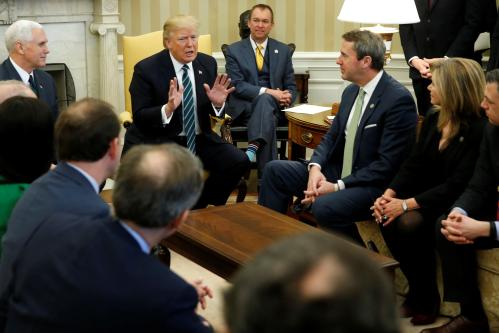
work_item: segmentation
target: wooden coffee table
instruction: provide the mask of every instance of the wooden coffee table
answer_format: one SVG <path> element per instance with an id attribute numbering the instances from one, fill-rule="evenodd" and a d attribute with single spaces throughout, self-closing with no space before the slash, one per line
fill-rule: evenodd
<path id="1" fill-rule="evenodd" d="M 307 232 L 319 230 L 310 226 L 284 215 L 254 203 L 238 203 L 238 204 L 214 207 L 192 211 L 187 221 L 183 223 L 177 233 L 162 242 L 163 245 L 180 254 L 225 279 L 230 278 L 237 269 L 254 256 L 258 252 L 275 241 L 284 237 Z M 380 267 L 393 276 L 394 270 L 398 265 L 398 261 L 366 249 L 365 252 L 378 263 Z"/>

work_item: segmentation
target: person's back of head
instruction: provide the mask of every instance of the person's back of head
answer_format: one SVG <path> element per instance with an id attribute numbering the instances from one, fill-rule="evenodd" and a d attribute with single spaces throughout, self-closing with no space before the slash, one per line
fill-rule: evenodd
<path id="1" fill-rule="evenodd" d="M 263 251 L 237 273 L 232 281 L 234 285 L 225 293 L 224 315 L 230 333 L 270 332 L 303 333 L 307 332 L 322 333 L 352 333 L 356 332 L 373 333 L 399 333 L 399 324 L 394 291 L 388 279 L 377 265 L 368 258 L 359 248 L 340 239 L 333 239 L 329 234 L 316 232 L 289 238 L 274 244 Z"/>
<path id="2" fill-rule="evenodd" d="M 8 182 L 21 183 L 30 183 L 43 174 L 47 172 L 53 159 L 53 139 L 54 121 L 49 107 L 42 101 L 31 97 L 16 96 L 8 99 L 0 104 L 0 144 L 0 175 L 4 177 Z"/>
<path id="3" fill-rule="evenodd" d="M 95 162 L 104 157 L 110 148 L 111 143 L 118 138 L 120 130 L 120 123 L 111 105 L 104 101 L 92 98 L 84 98 L 69 106 L 69 108 L 61 113 L 58 118 L 55 125 L 55 142 L 57 158 L 62 161 Z"/>
<path id="4" fill-rule="evenodd" d="M 37 98 L 36 94 L 28 87 L 22 82 L 17 80 L 5 80 L 0 82 L 0 103 L 3 103 L 7 99 L 16 96 L 21 96 L 26 97 Z"/>
<path id="5" fill-rule="evenodd" d="M 200 196 L 203 185 L 203 169 L 200 160 L 186 149 L 176 144 L 163 144 L 161 145 L 146 145 L 134 146 L 124 157 L 118 170 L 113 190 L 113 203 L 116 216 L 122 220 L 132 222 L 139 227 L 148 228 L 162 228 L 168 225 L 195 204 Z"/>
<path id="6" fill-rule="evenodd" d="M 250 17 L 251 11 L 252 10 L 247 10 L 240 14 L 240 16 L 238 25 L 239 29 L 239 34 L 242 40 L 243 39 L 249 37 L 250 33 L 250 29 L 248 26 L 248 21 Z"/>

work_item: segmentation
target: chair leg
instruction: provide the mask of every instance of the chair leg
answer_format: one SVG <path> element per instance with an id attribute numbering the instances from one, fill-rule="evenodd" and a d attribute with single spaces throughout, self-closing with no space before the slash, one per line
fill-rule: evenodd
<path id="1" fill-rule="evenodd" d="M 245 199 L 247 192 L 247 183 L 245 178 L 243 177 L 242 177 L 237 186 L 238 192 L 236 199 L 236 203 L 243 202 Z"/>

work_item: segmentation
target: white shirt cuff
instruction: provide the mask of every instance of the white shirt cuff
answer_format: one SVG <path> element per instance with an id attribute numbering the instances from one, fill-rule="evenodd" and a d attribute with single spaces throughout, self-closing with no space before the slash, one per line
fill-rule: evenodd
<path id="1" fill-rule="evenodd" d="M 261 87 L 259 92 L 259 96 L 260 95 L 264 94 L 267 88 L 265 87 Z"/>
<path id="2" fill-rule="evenodd" d="M 455 211 L 463 215 L 468 216 L 468 213 L 463 209 L 459 207 L 454 207 L 450 210 L 452 211 L 450 212 Z"/>
<path id="3" fill-rule="evenodd" d="M 169 117 L 166 116 L 166 104 L 162 106 L 161 111 L 162 120 L 162 124 L 165 125 L 169 124 L 173 116 L 173 111 Z"/>
<path id="4" fill-rule="evenodd" d="M 338 186 L 338 190 L 340 190 L 340 191 L 345 189 L 346 188 L 344 183 L 341 179 L 337 181 Z"/>
<path id="5" fill-rule="evenodd" d="M 314 162 L 308 164 L 308 172 L 309 170 L 309 173 L 312 166 L 316 166 L 320 169 L 318 170 L 321 170 L 321 166 L 317 163 L 312 163 Z"/>
<path id="6" fill-rule="evenodd" d="M 419 58 L 418 56 L 415 56 L 411 57 L 408 61 L 408 65 L 412 67 L 415 67 L 410 63 L 415 59 L 419 59 Z"/>
<path id="7" fill-rule="evenodd" d="M 221 108 L 217 109 L 212 103 L 212 107 L 214 111 L 216 116 L 219 117 L 220 117 L 220 116 L 223 112 L 225 106 L 225 102 L 224 102 Z"/>

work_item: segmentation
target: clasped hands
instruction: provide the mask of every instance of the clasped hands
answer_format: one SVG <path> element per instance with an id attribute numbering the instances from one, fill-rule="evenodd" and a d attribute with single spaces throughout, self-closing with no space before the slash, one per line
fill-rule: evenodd
<path id="1" fill-rule="evenodd" d="M 315 200 L 318 197 L 325 194 L 335 192 L 335 184 L 326 180 L 326 177 L 322 173 L 318 167 L 314 165 L 310 169 L 308 181 L 307 188 L 304 192 L 305 198 L 301 202 L 302 204 L 307 205 L 312 204 Z"/>
<path id="2" fill-rule="evenodd" d="M 292 97 L 291 93 L 287 90 L 273 89 L 267 88 L 265 92 L 269 94 L 275 98 L 281 107 L 288 107 L 291 103 Z"/>
<path id="3" fill-rule="evenodd" d="M 386 226 L 399 216 L 403 214 L 404 210 L 402 204 L 403 200 L 395 197 L 395 193 L 392 189 L 387 189 L 383 195 L 376 199 L 373 205 L 370 209 L 373 211 L 372 215 L 375 219 L 377 223 L 381 224 L 384 226 Z"/>
<path id="4" fill-rule="evenodd" d="M 476 220 L 458 212 L 457 210 L 453 210 L 447 217 L 446 219 L 442 220 L 442 225 L 441 232 L 446 238 L 448 240 L 457 244 L 465 245 L 474 243 L 474 239 L 481 237 L 487 237 L 490 233 L 490 226 L 489 222 Z"/>
<path id="5" fill-rule="evenodd" d="M 213 106 L 218 107 L 222 107 L 226 100 L 228 95 L 235 90 L 235 87 L 230 87 L 231 79 L 225 74 L 218 74 L 212 87 L 205 83 L 203 86 L 207 95 Z M 184 88 L 179 86 L 176 77 L 170 80 L 167 107 L 167 116 L 170 116 L 173 111 L 181 104 Z"/>

